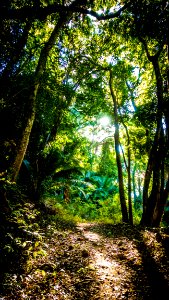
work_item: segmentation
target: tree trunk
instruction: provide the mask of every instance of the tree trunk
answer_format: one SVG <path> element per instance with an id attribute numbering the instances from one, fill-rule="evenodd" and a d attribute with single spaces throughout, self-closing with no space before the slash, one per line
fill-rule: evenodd
<path id="1" fill-rule="evenodd" d="M 27 121 L 25 128 L 24 128 L 21 140 L 17 148 L 16 155 L 15 159 L 10 169 L 10 172 L 9 177 L 11 181 L 16 181 L 23 160 L 26 152 L 29 141 L 29 139 L 32 128 L 35 118 L 36 104 L 36 100 L 37 94 L 39 87 L 41 78 L 43 74 L 43 72 L 46 66 L 47 59 L 52 48 L 58 36 L 61 29 L 64 25 L 69 19 L 70 17 L 70 13 L 62 15 L 60 15 L 58 22 L 41 52 L 36 70 L 34 80 L 34 84 L 33 84 L 31 93 L 29 97 L 30 108 L 30 112 Z"/>
<path id="2" fill-rule="evenodd" d="M 152 176 L 153 171 L 156 159 L 158 155 L 157 148 L 158 150 L 159 137 L 159 133 L 160 129 L 158 128 L 157 128 L 154 140 L 152 147 L 150 151 L 147 167 L 145 174 L 144 180 L 143 193 L 143 212 L 141 222 L 142 225 L 150 225 L 151 221 L 150 220 L 150 215 L 152 215 L 152 211 L 153 207 L 151 202 L 150 204 L 150 200 L 148 192 L 149 192 L 150 181 Z M 151 214 L 150 212 L 151 210 Z"/>
<path id="3" fill-rule="evenodd" d="M 159 182 L 158 194 L 157 194 L 158 196 L 156 200 L 156 205 L 155 205 L 153 214 L 152 219 L 152 226 L 159 227 L 162 217 L 164 211 L 164 207 L 166 203 L 167 199 L 167 194 L 169 187 L 168 185 L 167 187 L 168 182 L 165 189 L 165 170 L 165 166 L 163 154 L 164 150 L 164 130 L 162 130 L 162 135 L 159 150 L 159 164 L 160 162 L 159 171 L 159 181 L 156 182 Z"/>
<path id="4" fill-rule="evenodd" d="M 128 204 L 129 218 L 129 222 L 132 226 L 133 224 L 133 220 L 132 203 L 132 199 L 131 194 L 132 190 L 131 183 L 131 161 L 130 144 L 130 139 L 128 130 L 126 125 L 124 124 L 126 130 L 127 136 L 127 140 L 128 140 L 127 144 L 128 160 L 127 172 L 128 176 Z"/>
<path id="5" fill-rule="evenodd" d="M 163 192 L 164 193 L 160 195 L 160 197 L 157 202 L 154 210 L 152 226 L 157 227 L 161 226 L 160 225 L 160 221 L 161 222 L 164 211 L 165 204 L 166 204 L 169 193 L 169 178 L 166 185 L 166 187 Z"/>
<path id="6" fill-rule="evenodd" d="M 145 176 L 143 192 L 143 212 L 141 222 L 141 224 L 148 226 L 158 226 L 163 212 L 165 203 L 164 204 L 164 199 L 162 196 L 164 193 L 164 186 L 162 178 L 163 168 L 163 161 L 166 157 L 166 147 L 163 134 L 163 115 L 164 111 L 163 90 L 163 82 L 162 78 L 158 59 L 162 49 L 159 50 L 154 56 L 150 56 L 147 45 L 145 41 L 141 40 L 144 44 L 148 59 L 152 63 L 155 73 L 156 78 L 157 94 L 157 126 L 156 133 L 154 138 L 154 142 L 150 151 L 149 159 Z M 153 179 L 151 192 L 149 197 L 148 195 L 149 187 L 152 174 L 153 174 Z"/>
<path id="7" fill-rule="evenodd" d="M 120 200 L 122 215 L 122 221 L 128 223 L 128 215 L 125 197 L 124 187 L 123 176 L 121 160 L 120 151 L 120 144 L 119 131 L 118 112 L 116 96 L 115 96 L 113 88 L 113 76 L 111 68 L 110 71 L 110 78 L 109 82 L 110 92 L 113 100 L 114 108 L 114 117 L 115 135 L 114 133 L 115 145 L 116 159 L 118 171 L 119 188 Z"/>
<path id="8" fill-rule="evenodd" d="M 153 173 L 153 180 L 152 189 L 149 198 L 148 197 L 148 202 L 146 214 L 146 225 L 149 226 L 153 226 L 153 217 L 155 208 L 158 202 L 159 204 L 160 200 L 160 176 L 161 162 L 160 155 L 159 151 L 157 152 L 156 161 L 154 162 Z"/>

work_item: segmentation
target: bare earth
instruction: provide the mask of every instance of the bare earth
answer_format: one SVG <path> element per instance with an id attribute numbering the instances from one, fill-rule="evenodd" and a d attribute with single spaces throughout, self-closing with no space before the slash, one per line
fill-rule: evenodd
<path id="1" fill-rule="evenodd" d="M 29 300 L 55 300 L 89 300 L 110 300 L 124 299 L 139 300 L 147 299 L 158 300 L 169 299 L 169 234 L 164 230 L 157 230 L 143 229 L 137 226 L 132 227 L 127 225 L 120 224 L 114 225 L 109 225 L 93 223 L 83 223 L 78 225 L 75 229 L 64 231 L 60 231 L 49 227 L 42 234 L 42 241 L 37 242 L 37 248 L 25 267 L 25 272 L 10 279 L 14 287 L 12 292 L 8 293 L 0 299 L 9 300 L 15 299 L 19 300 L 24 299 Z"/>

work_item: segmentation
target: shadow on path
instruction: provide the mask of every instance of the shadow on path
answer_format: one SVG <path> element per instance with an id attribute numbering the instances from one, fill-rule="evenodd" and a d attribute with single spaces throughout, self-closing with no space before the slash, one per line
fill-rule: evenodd
<path id="1" fill-rule="evenodd" d="M 131 226 L 124 224 L 111 225 L 101 224 L 91 224 L 84 229 L 91 232 L 97 233 L 103 237 L 107 239 L 108 243 L 110 242 L 112 245 L 115 241 L 120 240 L 119 247 L 116 254 L 117 258 L 118 259 L 131 270 L 134 271 L 135 276 L 132 276 L 131 279 L 135 287 L 136 299 L 157 300 L 167 300 L 169 296 L 169 262 L 167 259 L 169 247 L 169 239 L 161 239 L 160 244 L 156 240 L 157 245 L 165 247 L 164 251 L 166 255 L 163 255 L 164 253 L 154 253 L 154 247 L 150 243 L 146 245 L 146 239 L 144 238 L 144 234 L 151 235 L 151 230 L 146 230 L 138 226 L 131 227 Z M 139 265 L 132 260 L 127 258 L 129 255 L 130 249 L 130 242 L 134 243 L 135 247 L 136 247 L 139 254 L 139 258 L 141 262 Z M 156 233 L 152 232 L 154 240 L 156 237 Z M 126 294 L 126 299 L 130 299 L 130 296 Z M 132 255 L 132 248 L 131 250 L 131 257 Z M 159 256 L 157 260 L 155 257 Z"/>
<path id="2" fill-rule="evenodd" d="M 126 300 L 167 300 L 169 293 L 169 267 L 168 246 L 169 236 L 159 232 L 142 228 L 138 226 L 131 226 L 124 224 L 110 225 L 93 223 L 84 223 L 72 227 L 72 229 L 65 227 L 63 229 L 50 226 L 46 226 L 42 231 L 42 239 L 38 241 L 37 248 L 31 250 L 28 268 L 24 272 L 16 273 L 17 282 L 11 288 L 9 292 L 5 291 L 0 296 L 4 300 L 20 300 L 24 299 L 29 300 Z M 45 252 L 45 256 L 40 254 Z M 16 231 L 16 227 L 12 230 Z"/>

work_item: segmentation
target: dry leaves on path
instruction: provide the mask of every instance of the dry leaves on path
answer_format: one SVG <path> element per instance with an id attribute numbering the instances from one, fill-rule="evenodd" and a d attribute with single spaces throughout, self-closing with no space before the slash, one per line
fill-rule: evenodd
<path id="1" fill-rule="evenodd" d="M 139 300 L 149 299 L 156 300 L 168 299 L 169 291 L 169 238 L 168 234 L 158 230 L 147 230 L 137 227 L 132 227 L 124 224 L 110 225 L 91 223 L 78 224 L 76 230 L 68 230 L 64 232 L 53 229 L 52 233 L 44 236 L 43 241 L 37 245 L 37 254 L 31 257 L 25 268 L 25 273 L 16 276 L 14 288 L 0 299 L 7 300 L 21 299 L 32 300 L 54 299 L 61 300 L 103 300 L 120 300 L 124 299 Z"/>

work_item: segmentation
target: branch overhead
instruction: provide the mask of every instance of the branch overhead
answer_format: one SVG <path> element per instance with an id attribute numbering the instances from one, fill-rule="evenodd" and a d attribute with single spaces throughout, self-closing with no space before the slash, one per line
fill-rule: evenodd
<path id="1" fill-rule="evenodd" d="M 31 19 L 44 19 L 49 15 L 56 13 L 76 12 L 83 14 L 90 15 L 94 17 L 98 20 L 106 20 L 118 17 L 121 13 L 123 11 L 130 5 L 128 4 L 127 4 L 122 7 L 117 11 L 113 13 L 106 14 L 100 14 L 92 10 L 88 9 L 85 8 L 81 6 L 75 5 L 72 3 L 73 4 L 68 6 L 56 4 L 52 4 L 45 7 L 35 6 L 29 7 L 31 6 L 25 6 L 21 8 L 17 9 L 11 9 L 4 7 L 1 8 L 0 12 L 0 16 L 2 20 L 15 20 L 19 19 L 19 20 L 23 21 L 28 18 Z"/>

